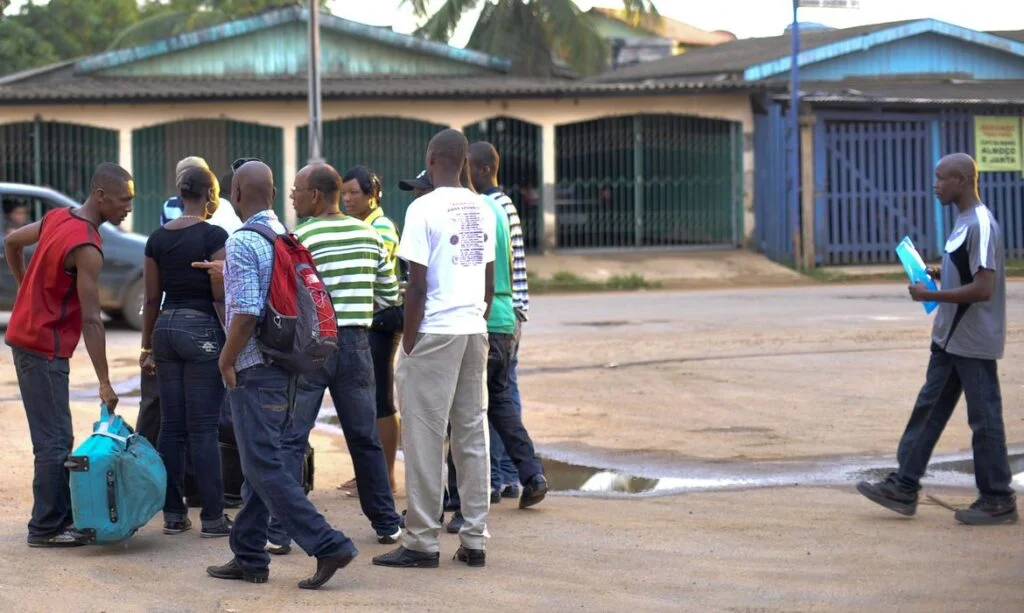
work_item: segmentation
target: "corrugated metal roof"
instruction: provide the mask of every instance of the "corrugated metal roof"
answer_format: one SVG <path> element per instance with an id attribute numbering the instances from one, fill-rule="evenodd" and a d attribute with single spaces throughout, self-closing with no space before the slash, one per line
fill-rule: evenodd
<path id="1" fill-rule="evenodd" d="M 440 77 L 418 76 L 419 77 L 323 79 L 322 88 L 324 98 L 406 98 L 463 99 L 581 97 L 726 91 L 753 91 L 765 88 L 758 84 L 681 79 L 623 83 L 596 83 L 572 80 L 519 78 L 499 76 Z M 0 103 L 19 104 L 49 102 L 199 100 L 228 99 L 306 99 L 308 84 L 305 79 L 214 79 L 110 78 L 81 75 L 69 78 L 0 86 Z"/>
<path id="2" fill-rule="evenodd" d="M 774 77 L 790 70 L 791 37 L 787 34 L 782 36 L 741 40 L 712 47 L 694 50 L 681 55 L 605 73 L 592 79 L 596 81 L 621 81 L 717 74 L 725 74 L 734 79 L 756 80 Z M 1024 57 L 1024 44 L 1010 36 L 980 32 L 932 19 L 915 20 L 869 25 L 837 30 L 825 30 L 801 31 L 801 49 L 799 64 L 804 66 L 929 32 L 951 37 L 973 44 Z"/>
<path id="3" fill-rule="evenodd" d="M 1024 80 L 973 80 L 947 79 L 923 80 L 879 80 L 850 80 L 842 82 L 801 82 L 801 101 L 818 104 L 895 105 L 918 106 L 958 105 L 1024 105 Z M 788 99 L 788 93 L 779 92 L 775 98 Z"/>
<path id="4" fill-rule="evenodd" d="M 81 59 L 76 65 L 77 72 L 88 73 L 244 35 L 289 23 L 309 21 L 309 9 L 298 5 L 271 10 L 249 17 L 174 36 L 131 48 L 114 50 Z M 506 72 L 511 68 L 511 62 L 507 59 L 472 50 L 459 48 L 344 19 L 324 12 L 320 21 L 322 29 L 342 33 L 355 37 L 486 68 Z"/>
<path id="5" fill-rule="evenodd" d="M 990 34 L 1024 43 L 1024 30 L 1013 30 L 1009 31 L 993 31 L 987 32 Z"/>
<path id="6" fill-rule="evenodd" d="M 692 50 L 677 56 L 605 73 L 590 80 L 599 82 L 640 80 L 644 79 L 715 74 L 731 74 L 739 78 L 748 67 L 785 56 L 790 53 L 791 37 L 787 34 L 773 37 L 742 39 L 710 47 Z M 914 21 L 895 22 L 869 25 L 837 30 L 802 31 L 800 37 L 802 50 L 809 50 L 835 42 L 889 28 L 907 24 Z"/>

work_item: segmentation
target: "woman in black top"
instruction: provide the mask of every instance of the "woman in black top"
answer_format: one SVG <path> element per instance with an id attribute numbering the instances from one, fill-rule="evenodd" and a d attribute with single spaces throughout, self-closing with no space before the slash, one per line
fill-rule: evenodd
<path id="1" fill-rule="evenodd" d="M 192 268 L 192 262 L 224 260 L 227 232 L 204 221 L 217 198 L 213 174 L 207 169 L 195 167 L 185 171 L 179 179 L 180 196 L 184 207 L 183 215 L 156 230 L 147 241 L 144 273 L 146 294 L 143 318 L 143 347 L 140 361 L 144 370 L 151 372 L 155 369 L 159 383 L 161 403 L 161 426 L 157 447 L 164 460 L 168 476 L 164 515 L 164 534 L 177 534 L 192 528 L 182 494 L 186 444 L 186 435 L 201 502 L 202 537 L 210 538 L 230 535 L 231 523 L 224 514 L 223 491 L 218 435 L 219 416 L 225 390 L 218 366 L 218 359 L 225 340 L 220 316 L 223 311 L 223 287 L 212 284 L 206 271 Z"/>

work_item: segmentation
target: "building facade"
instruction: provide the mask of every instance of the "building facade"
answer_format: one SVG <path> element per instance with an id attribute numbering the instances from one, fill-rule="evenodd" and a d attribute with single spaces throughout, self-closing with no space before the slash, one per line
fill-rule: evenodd
<path id="1" fill-rule="evenodd" d="M 469 138 L 494 141 L 503 157 L 502 181 L 521 209 L 532 249 L 677 247 L 744 244 L 753 233 L 753 115 L 749 95 L 761 86 L 674 79 L 645 83 L 521 78 L 511 74 L 506 60 L 324 15 L 322 19 L 323 156 L 342 171 L 358 163 L 376 168 L 384 182 L 384 209 L 401 225 L 410 196 L 397 189 L 398 180 L 414 176 L 423 168 L 426 143 L 437 130 L 450 127 L 465 131 Z M 0 180 L 46 184 L 83 200 L 92 168 L 101 161 L 116 160 L 135 175 L 138 198 L 128 227 L 146 234 L 158 225 L 160 203 L 174 192 L 174 163 L 187 155 L 202 155 L 221 176 L 237 157 L 260 157 L 274 169 L 278 192 L 277 208 L 288 222 L 296 221 L 284 198 L 295 172 L 307 161 L 308 139 L 306 9 L 292 6 L 135 48 L 109 52 L 0 79 Z"/>
<path id="2" fill-rule="evenodd" d="M 686 78 L 712 82 L 761 83 L 766 90 L 751 97 L 755 126 L 755 245 L 770 257 L 805 269 L 823 265 L 895 262 L 894 245 L 909 235 L 926 258 L 938 258 L 954 215 L 934 199 L 932 188 L 933 167 L 944 154 L 964 151 L 982 159 L 981 195 L 1002 225 L 1010 257 L 1024 257 L 1024 180 L 1020 163 L 1012 170 L 993 170 L 976 151 L 976 124 L 992 117 L 1009 118 L 1009 125 L 1016 125 L 1017 160 L 1021 160 L 1021 119 L 1024 114 L 1024 36 L 1019 32 L 979 32 L 934 20 L 925 19 L 836 30 L 818 29 L 802 33 L 798 59 L 801 78 L 800 134 L 792 134 L 787 86 L 791 64 L 789 36 L 742 40 L 602 75 L 596 82 L 648 82 L 659 79 Z M 792 185 L 789 153 L 794 146 L 800 149 L 799 183 Z"/>

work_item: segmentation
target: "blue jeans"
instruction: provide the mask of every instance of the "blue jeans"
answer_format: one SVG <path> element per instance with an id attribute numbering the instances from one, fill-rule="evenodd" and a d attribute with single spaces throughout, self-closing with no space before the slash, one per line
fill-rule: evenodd
<path id="1" fill-rule="evenodd" d="M 291 424 L 295 378 L 286 371 L 277 367 L 258 365 L 237 373 L 237 387 L 228 392 L 245 484 L 243 489 L 244 505 L 236 516 L 230 539 L 230 545 L 239 566 L 249 573 L 264 573 L 269 567 L 269 555 L 265 552 L 270 515 L 276 517 L 286 531 L 308 555 L 320 557 L 345 555 L 356 551 L 354 544 L 342 532 L 334 530 L 306 497 L 296 476 L 287 468 L 281 448 L 281 441 Z"/>
<path id="2" fill-rule="evenodd" d="M 999 384 L 996 361 L 962 357 L 950 354 L 933 344 L 925 384 L 921 389 L 908 424 L 899 445 L 897 455 L 899 470 L 892 475 L 900 487 L 911 492 L 918 491 L 932 453 L 962 394 L 966 396 L 968 421 L 973 433 L 972 443 L 976 484 L 982 497 L 999 501 L 1012 496 L 1014 492 L 1011 487 L 1012 475 L 1009 464 L 1002 413 L 1001 393 Z"/>
<path id="3" fill-rule="evenodd" d="M 28 422 L 34 457 L 33 506 L 28 531 L 31 536 L 49 536 L 59 533 L 73 523 L 68 471 L 64 465 L 73 448 L 73 430 L 69 402 L 69 362 L 65 359 L 53 360 L 12 347 L 14 361 L 22 399 Z"/>
<path id="4" fill-rule="evenodd" d="M 500 491 L 506 486 L 518 484 L 519 479 L 518 472 L 493 424 L 489 422 L 490 436 L 491 488 L 495 491 Z M 522 411 L 521 400 L 518 387 L 517 371 L 520 337 L 517 335 L 509 369 L 509 391 L 517 413 L 521 420 Z"/>
<path id="5" fill-rule="evenodd" d="M 365 329 L 357 327 L 340 327 L 339 332 L 339 348 L 320 371 L 302 376 L 298 380 L 295 414 L 290 427 L 282 438 L 282 453 L 289 471 L 299 480 L 310 432 L 315 424 L 326 390 L 330 390 L 352 460 L 362 510 L 379 536 L 392 535 L 399 530 L 400 523 L 389 481 L 386 462 L 376 425 L 375 384 L 373 362 Z M 279 545 L 289 543 L 288 532 L 274 519 L 269 530 L 269 541 Z"/>
<path id="6" fill-rule="evenodd" d="M 218 427 L 225 389 L 218 365 L 218 359 L 226 337 L 216 316 L 190 309 L 169 309 L 162 312 L 155 325 L 152 340 L 160 391 L 161 420 L 157 448 L 164 460 L 168 478 L 164 509 L 165 521 L 183 520 L 188 511 L 183 501 L 187 446 L 195 471 L 195 481 L 202 504 L 201 519 L 204 527 L 214 527 L 224 522 L 223 486 L 218 435 Z"/>

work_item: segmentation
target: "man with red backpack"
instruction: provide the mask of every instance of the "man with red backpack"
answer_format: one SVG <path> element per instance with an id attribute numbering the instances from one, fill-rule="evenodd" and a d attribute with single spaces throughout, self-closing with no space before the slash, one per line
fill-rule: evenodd
<path id="1" fill-rule="evenodd" d="M 278 443 L 290 420 L 294 402 L 296 374 L 288 349 L 274 343 L 278 340 L 309 342 L 294 331 L 309 325 L 311 292 L 296 286 L 293 273 L 276 267 L 293 263 L 278 261 L 290 253 L 281 247 L 282 241 L 302 250 L 290 237 L 271 209 L 276 193 L 270 168 L 258 160 L 240 164 L 233 178 L 232 201 L 245 225 L 227 240 L 224 273 L 227 338 L 218 363 L 226 385 L 245 479 L 244 506 L 237 515 L 229 542 L 235 557 L 225 565 L 208 567 L 207 573 L 215 578 L 263 583 L 268 580 L 269 555 L 265 550 L 269 517 L 273 515 L 293 539 L 310 555 L 317 557 L 317 571 L 298 585 L 303 589 L 318 589 L 358 555 L 355 545 L 341 532 L 333 529 L 305 495 L 296 477 L 287 469 Z M 313 322 L 332 329 L 336 343 L 337 332 L 330 301 L 315 270 L 310 265 L 300 281 L 311 287 L 319 283 L 322 294 L 311 315 L 316 319 L 320 307 L 327 315 L 326 321 Z M 293 313 L 286 313 L 277 299 L 290 291 Z M 264 318 L 269 306 L 276 307 L 270 318 Z M 268 241 L 268 228 L 277 240 Z M 309 351 L 298 357 L 314 356 Z M 289 338 L 288 325 L 294 326 Z"/>

